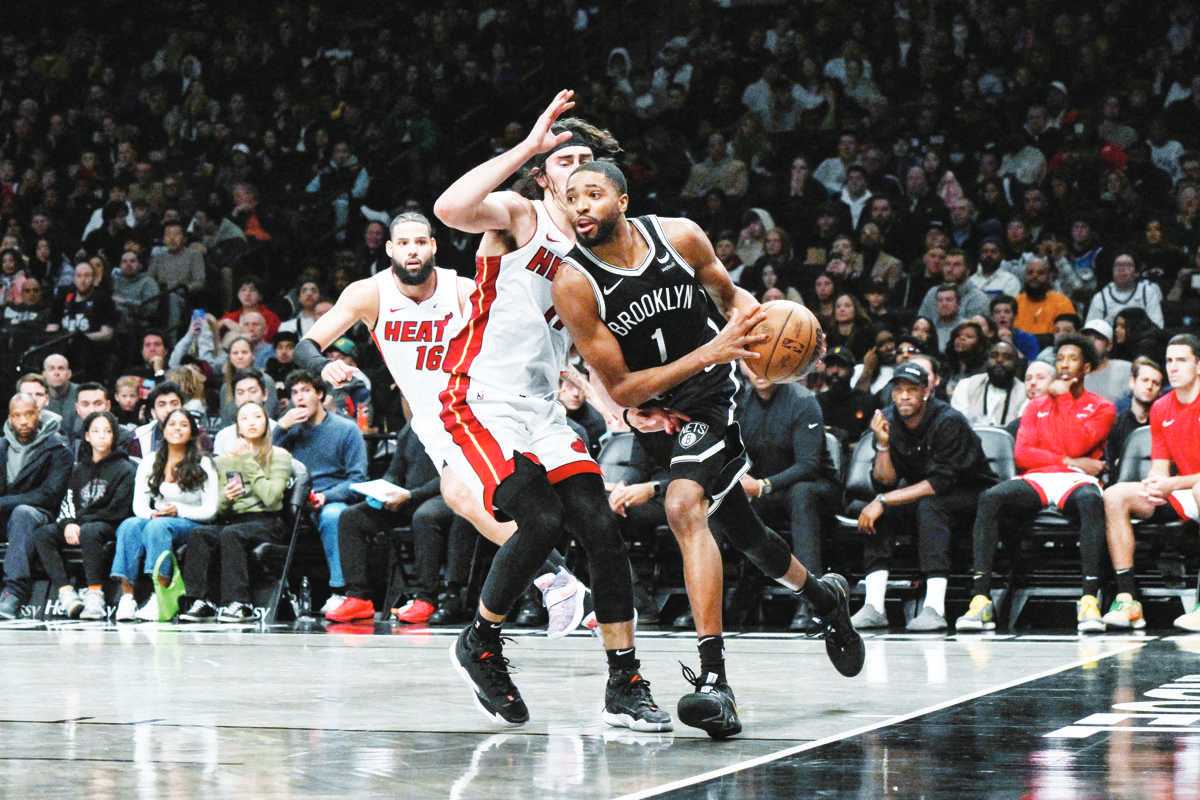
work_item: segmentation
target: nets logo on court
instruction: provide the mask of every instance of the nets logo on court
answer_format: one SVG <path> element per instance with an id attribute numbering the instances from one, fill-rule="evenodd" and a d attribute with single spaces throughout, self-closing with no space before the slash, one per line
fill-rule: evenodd
<path id="1" fill-rule="evenodd" d="M 686 449 L 690 448 L 702 439 L 707 434 L 709 427 L 707 424 L 700 422 L 688 422 L 681 430 L 679 437 L 679 442 L 680 446 Z"/>

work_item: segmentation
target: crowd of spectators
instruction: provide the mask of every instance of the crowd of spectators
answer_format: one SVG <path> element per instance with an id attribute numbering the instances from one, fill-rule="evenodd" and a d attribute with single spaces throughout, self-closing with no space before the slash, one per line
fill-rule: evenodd
<path id="1" fill-rule="evenodd" d="M 0 33 L 0 367 L 20 379 L 9 428 L 32 401 L 43 408 L 28 425 L 40 449 L 61 435 L 69 452 L 106 426 L 117 442 L 54 472 L 37 490 L 64 493 L 123 451 L 143 460 L 132 487 L 177 491 L 204 512 L 219 505 L 248 516 L 276 513 L 274 489 L 241 504 L 198 476 L 254 473 L 275 488 L 279 457 L 236 432 L 247 402 L 265 410 L 268 431 L 325 484 L 318 519 L 335 593 L 347 586 L 338 562 L 337 519 L 356 499 L 346 487 L 366 471 L 366 451 L 325 475 L 317 462 L 327 412 L 347 453 L 368 434 L 402 430 L 405 408 L 361 325 L 327 352 L 361 369 L 357 391 L 331 393 L 290 379 L 294 345 L 350 281 L 386 268 L 386 221 L 397 211 L 424 207 L 463 169 L 514 144 L 554 90 L 572 84 L 581 115 L 615 132 L 636 212 L 691 216 L 703 226 L 735 281 L 759 298 L 801 301 L 819 316 L 831 350 L 803 388 L 787 388 L 785 405 L 807 420 L 815 414 L 849 447 L 891 403 L 896 369 L 918 357 L 935 380 L 933 393 L 972 424 L 1014 425 L 1055 374 L 1055 345 L 1083 334 L 1098 356 L 1086 388 L 1144 424 L 1170 337 L 1200 320 L 1200 66 L 1193 55 L 1200 13 L 1192 0 L 1170 2 L 1149 19 L 1135 2 L 1001 4 L 993 0 L 754 4 L 690 0 L 617 6 L 527 0 L 400 4 L 385 16 L 369 3 L 228 5 L 168 0 L 133 16 L 109 14 L 106 5 L 31 10 Z M 806 561 L 823 559 L 808 519 L 835 492 L 826 462 L 799 438 L 791 452 L 762 452 L 772 474 L 746 481 L 767 514 L 786 523 Z M 599 419 L 569 385 L 562 398 L 595 452 L 620 421 Z M 475 238 L 439 229 L 439 262 L 470 274 Z M 749 403 L 746 430 L 778 446 L 786 420 Z M 59 513 L 49 502 L 36 517 L 9 516 L 41 553 L 52 539 L 36 534 Z M 612 507 L 623 515 L 655 497 L 644 486 L 615 489 Z M 129 553 L 188 527 L 179 523 L 142 526 Z M 124 523 L 108 517 L 68 528 L 70 545 Z M 249 446 L 259 469 L 229 470 L 219 460 Z M 142 474 L 163 452 L 179 484 Z M 765 494 L 791 481 L 802 464 L 804 497 Z M 208 602 L 245 602 L 237 576 Z M 757 384 L 746 390 L 766 405 L 777 391 Z M 211 552 L 236 536 L 205 533 Z M 90 561 L 87 585 L 108 577 Z M 248 527 L 269 538 L 279 531 L 267 523 Z"/>

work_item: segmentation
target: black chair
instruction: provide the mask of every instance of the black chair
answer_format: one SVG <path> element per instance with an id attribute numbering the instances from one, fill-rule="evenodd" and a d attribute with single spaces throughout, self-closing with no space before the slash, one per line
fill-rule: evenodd
<path id="1" fill-rule="evenodd" d="M 263 625 L 275 624 L 279 605 L 285 591 L 289 589 L 288 581 L 304 522 L 308 517 L 308 499 L 311 487 L 310 475 L 304 464 L 296 459 L 292 459 L 293 474 L 283 509 L 284 520 L 291 532 L 288 544 L 264 543 L 257 545 L 251 552 L 252 558 L 265 568 L 267 562 L 282 561 L 280 576 L 274 587 L 262 618 Z M 297 618 L 309 611 L 298 600 L 295 592 L 288 591 Z"/>
<path id="2" fill-rule="evenodd" d="M 825 432 L 825 445 L 835 470 L 836 480 L 839 485 L 843 485 L 845 478 L 846 461 L 840 440 L 832 433 L 828 429 Z"/>
<path id="3" fill-rule="evenodd" d="M 1196 527 L 1194 523 L 1175 520 L 1168 522 L 1152 522 L 1135 518 L 1133 522 L 1137 541 L 1142 557 L 1135 551 L 1135 570 L 1141 584 L 1139 591 L 1143 597 L 1178 597 L 1183 604 L 1185 613 L 1195 606 L 1197 598 L 1194 581 L 1188 580 L 1186 549 L 1195 543 L 1195 537 L 1187 535 L 1188 529 Z M 1135 482 L 1143 480 L 1149 473 L 1151 465 L 1151 433 L 1148 425 L 1133 430 L 1123 445 L 1116 478 L 1116 482 Z"/>
<path id="4" fill-rule="evenodd" d="M 875 494 L 871 475 L 874 461 L 874 434 L 868 431 L 855 444 L 852 449 L 849 462 L 844 466 L 844 488 L 843 503 L 844 513 L 836 515 L 836 520 L 840 529 L 856 532 L 858 515 Z"/>

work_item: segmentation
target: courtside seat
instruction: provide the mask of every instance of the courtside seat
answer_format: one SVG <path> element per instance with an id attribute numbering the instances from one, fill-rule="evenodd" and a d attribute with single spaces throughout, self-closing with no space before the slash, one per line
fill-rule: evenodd
<path id="1" fill-rule="evenodd" d="M 263 620 L 264 624 L 272 624 L 275 620 L 283 593 L 287 591 L 296 617 L 309 613 L 310 609 L 300 607 L 299 594 L 288 585 L 293 564 L 299 557 L 309 574 L 327 568 L 323 551 L 309 512 L 308 499 L 311 487 L 310 476 L 305 464 L 293 458 L 293 474 L 282 510 L 285 525 L 291 532 L 289 543 L 261 543 L 251 550 L 251 559 L 264 572 L 269 574 L 277 570 L 279 575 L 267 600 Z"/>

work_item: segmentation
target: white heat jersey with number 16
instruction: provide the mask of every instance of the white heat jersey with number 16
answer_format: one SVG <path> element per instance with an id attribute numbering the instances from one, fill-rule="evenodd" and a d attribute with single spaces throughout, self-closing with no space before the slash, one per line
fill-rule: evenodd
<path id="1" fill-rule="evenodd" d="M 399 291 L 391 270 L 384 270 L 373 276 L 378 288 L 379 308 L 372 336 L 397 386 L 408 403 L 412 413 L 411 426 L 423 445 L 432 452 L 440 449 L 449 438 L 439 418 L 442 408 L 439 395 L 446 387 L 448 377 L 444 369 L 446 347 L 465 322 L 459 302 L 456 272 L 435 267 L 436 281 L 434 294 L 419 304 Z"/>

